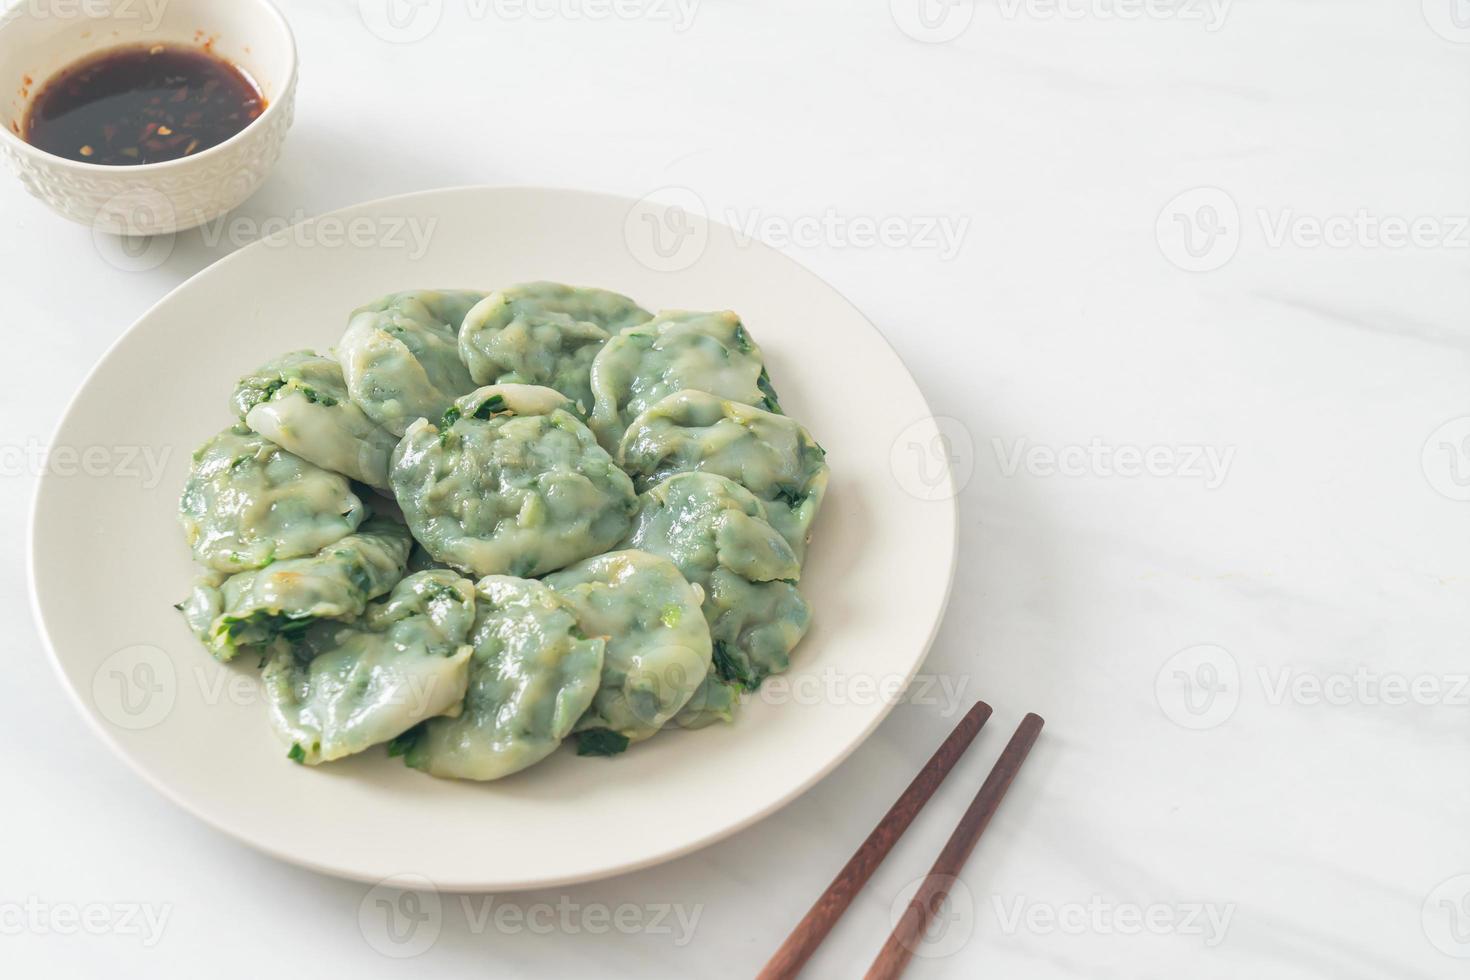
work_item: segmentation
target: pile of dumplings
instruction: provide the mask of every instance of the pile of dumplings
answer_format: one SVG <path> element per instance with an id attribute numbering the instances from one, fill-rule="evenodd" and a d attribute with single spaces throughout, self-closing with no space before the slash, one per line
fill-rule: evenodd
<path id="1" fill-rule="evenodd" d="M 179 514 L 201 576 L 180 608 L 190 629 L 216 658 L 258 657 L 271 722 L 296 762 L 314 766 L 382 744 L 412 767 L 439 777 L 492 781 L 536 764 L 574 736 L 579 755 L 613 755 L 670 727 L 697 728 L 733 719 L 743 695 L 786 669 L 812 618 L 797 582 L 829 474 L 822 449 L 802 426 L 784 415 L 757 345 L 734 312 L 649 312 L 614 292 L 539 281 L 492 292 L 418 291 L 391 295 L 355 311 L 333 352 L 287 352 L 240 380 L 230 402 L 239 420 L 197 449 Z"/>

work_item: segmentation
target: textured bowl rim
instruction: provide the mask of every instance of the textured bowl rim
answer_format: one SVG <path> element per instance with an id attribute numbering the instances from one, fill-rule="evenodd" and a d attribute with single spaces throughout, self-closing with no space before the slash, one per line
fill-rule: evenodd
<path id="1" fill-rule="evenodd" d="M 282 31 L 286 44 L 287 69 L 278 97 L 270 100 L 262 113 L 238 132 L 224 141 L 197 154 L 166 161 L 132 165 L 107 165 L 74 160 L 51 153 L 36 146 L 4 126 L 0 126 L 0 140 L 15 148 L 19 152 L 45 161 L 50 165 L 87 173 L 145 177 L 192 165 L 197 161 L 211 159 L 236 146 L 280 113 L 293 99 L 298 76 L 298 52 L 295 36 L 286 18 L 273 0 L 249 0 Z M 11 20 L 25 17 L 26 4 L 15 6 L 10 17 L 0 17 L 0 27 Z M 239 3 L 243 0 L 229 0 L 230 3 Z M 252 76 L 252 84 L 259 85 Z M 108 50 L 103 46 L 97 51 Z"/>

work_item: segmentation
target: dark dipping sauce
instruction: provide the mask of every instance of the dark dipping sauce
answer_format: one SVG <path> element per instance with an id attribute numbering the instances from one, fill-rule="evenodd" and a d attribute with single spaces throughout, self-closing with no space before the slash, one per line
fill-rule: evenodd
<path id="1" fill-rule="evenodd" d="M 24 136 L 29 143 L 56 156 L 82 162 L 113 166 L 139 165 L 179 159 L 205 150 L 233 137 L 261 115 L 267 105 L 260 92 L 240 69 L 205 50 L 181 45 L 135 45 L 105 50 L 76 62 L 47 81 L 34 100 L 26 119 Z"/>

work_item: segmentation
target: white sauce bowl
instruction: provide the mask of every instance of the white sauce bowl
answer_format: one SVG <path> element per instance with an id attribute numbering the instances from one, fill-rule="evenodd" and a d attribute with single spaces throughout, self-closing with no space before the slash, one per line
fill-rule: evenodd
<path id="1" fill-rule="evenodd" d="M 0 153 L 28 190 L 63 216 L 110 233 L 139 235 L 163 234 L 204 224 L 236 207 L 257 190 L 275 164 L 293 118 L 298 60 L 293 36 L 281 12 L 268 0 L 0 0 L 6 11 L 0 18 Z M 128 44 L 180 44 L 198 47 L 207 42 L 212 51 L 243 70 L 257 84 L 268 104 L 263 113 L 238 134 L 212 148 L 177 160 L 133 166 L 106 166 L 60 158 L 29 144 L 20 136 L 30 102 L 56 72 L 95 52 Z"/>

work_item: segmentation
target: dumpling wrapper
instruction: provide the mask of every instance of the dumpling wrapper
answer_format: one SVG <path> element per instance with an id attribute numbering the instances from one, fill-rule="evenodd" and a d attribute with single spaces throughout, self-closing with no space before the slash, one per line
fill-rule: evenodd
<path id="1" fill-rule="evenodd" d="M 626 429 L 638 415 L 669 394 L 686 389 L 702 390 L 730 400 L 750 404 L 762 404 L 773 412 L 781 409 L 768 379 L 762 353 L 734 312 L 700 312 L 668 311 L 609 340 L 593 361 L 590 381 L 595 403 L 589 423 L 606 449 L 615 453 Z"/>
<path id="2" fill-rule="evenodd" d="M 407 524 L 432 558 L 477 576 L 500 574 L 533 577 L 607 550 L 624 537 L 637 505 L 632 483 L 599 445 L 586 425 L 565 409 L 566 397 L 550 389 L 532 386 L 504 385 L 482 388 L 455 403 L 438 426 L 424 419 L 413 424 L 395 453 L 390 479 Z"/>
<path id="3" fill-rule="evenodd" d="M 491 575 L 477 583 L 476 622 L 468 642 L 474 647 L 463 711 L 455 718 L 433 718 L 413 734 L 404 758 L 408 765 L 436 776 L 484 781 L 501 778 L 540 762 L 557 749 L 592 702 L 601 681 L 605 640 L 583 636 L 572 613 L 552 589 L 538 581 Z"/>
<path id="4" fill-rule="evenodd" d="M 394 294 L 359 309 L 352 316 L 336 351 L 352 401 L 370 418 L 393 435 L 401 438 L 411 423 L 420 418 L 439 419 L 455 400 L 476 387 L 458 352 L 458 331 L 468 311 L 486 295 L 482 292 L 425 290 Z"/>
<path id="5" fill-rule="evenodd" d="M 697 730 L 717 724 L 733 722 L 741 704 L 741 694 L 745 689 L 741 684 L 725 680 L 716 669 L 712 669 L 690 699 L 664 727 Z"/>
<path id="6" fill-rule="evenodd" d="M 365 508 L 344 476 L 327 471 L 280 447 L 240 424 L 218 434 L 195 452 L 193 470 L 180 500 L 180 519 L 196 560 L 214 570 L 233 573 L 263 567 L 273 561 L 312 555 L 356 530 L 365 517 Z"/>
<path id="7" fill-rule="evenodd" d="M 342 369 L 336 359 L 309 351 L 295 351 L 272 360 L 239 382 L 232 398 L 233 407 L 250 429 L 314 464 L 381 490 L 387 488 L 387 468 L 398 438 L 381 427 L 351 400 Z"/>
<path id="8" fill-rule="evenodd" d="M 709 674 L 712 651 L 709 629 L 700 610 L 702 591 L 684 579 L 672 561 L 640 551 L 622 550 L 594 557 L 543 579 L 569 604 L 585 634 L 607 639 L 600 687 L 591 706 L 574 728 L 582 734 L 578 752 L 589 754 L 589 742 L 618 742 L 611 751 L 656 734 L 691 698 Z"/>
<path id="9" fill-rule="evenodd" d="M 701 391 L 685 390 L 666 397 L 648 409 L 630 425 L 618 449 L 617 460 L 642 492 L 676 473 L 698 471 L 727 477 L 754 493 L 764 503 L 770 523 L 788 540 L 799 561 L 803 558 L 813 523 L 825 496 L 830 474 L 825 452 L 806 429 L 792 419 Z"/>
<path id="10" fill-rule="evenodd" d="M 412 540 L 407 527 L 389 521 L 369 520 L 353 533 L 310 557 L 278 561 L 263 569 L 241 572 L 223 581 L 216 589 L 217 599 L 211 600 L 203 594 L 207 586 L 202 582 L 182 607 L 187 619 L 204 627 L 201 638 L 218 660 L 229 662 L 242 648 L 264 647 L 277 637 L 296 635 L 319 619 L 347 620 L 363 615 L 369 602 L 386 593 L 403 578 Z M 210 623 L 200 623 L 190 604 L 215 611 Z"/>
<path id="11" fill-rule="evenodd" d="M 771 674 L 784 672 L 789 666 L 791 652 L 806 634 L 811 622 L 811 608 L 792 583 L 800 566 L 787 540 L 767 522 L 765 507 L 752 493 L 728 479 L 708 472 L 677 473 L 640 496 L 640 511 L 623 546 L 665 556 L 675 563 L 684 577 L 704 590 L 703 610 L 714 643 L 713 664 L 720 679 L 753 691 Z"/>
<path id="12" fill-rule="evenodd" d="M 474 584 L 450 571 L 425 571 L 402 580 L 387 599 L 369 608 L 362 619 L 351 625 L 318 622 L 295 648 L 279 640 L 261 676 L 274 730 L 291 745 L 290 758 L 309 765 L 342 758 L 395 738 L 426 719 L 458 712 L 467 688 L 469 663 L 474 649 L 465 642 L 475 618 Z"/>
<path id="13" fill-rule="evenodd" d="M 653 317 L 626 296 L 600 289 L 574 287 L 552 282 L 533 282 L 508 287 L 490 294 L 467 314 L 459 334 L 459 354 L 478 384 L 519 383 L 552 387 L 568 397 L 584 417 L 593 407 L 590 379 L 592 361 L 610 337 Z"/>

